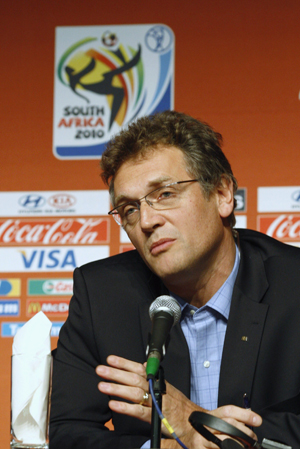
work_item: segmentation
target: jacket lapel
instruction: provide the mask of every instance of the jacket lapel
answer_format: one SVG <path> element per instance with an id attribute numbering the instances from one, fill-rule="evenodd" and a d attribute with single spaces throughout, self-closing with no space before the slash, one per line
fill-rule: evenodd
<path id="1" fill-rule="evenodd" d="M 243 395 L 246 393 L 251 400 L 252 387 L 258 355 L 268 309 L 268 305 L 260 302 L 268 288 L 268 284 L 263 261 L 260 253 L 254 250 L 251 246 L 242 241 L 240 266 L 233 293 L 222 358 L 219 387 L 219 405 L 232 404 L 243 407 Z"/>

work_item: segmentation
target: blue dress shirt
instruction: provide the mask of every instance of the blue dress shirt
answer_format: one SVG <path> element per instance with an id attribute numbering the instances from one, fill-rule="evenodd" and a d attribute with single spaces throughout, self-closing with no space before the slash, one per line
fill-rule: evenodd
<path id="1" fill-rule="evenodd" d="M 208 410 L 212 410 L 218 407 L 218 392 L 221 360 L 233 289 L 239 266 L 239 251 L 236 246 L 236 255 L 233 270 L 225 282 L 209 301 L 205 305 L 199 309 L 187 303 L 183 299 L 172 293 L 169 294 L 178 301 L 182 309 L 181 322 L 181 326 L 189 348 L 191 364 L 191 388 L 190 395 L 193 402 Z"/>

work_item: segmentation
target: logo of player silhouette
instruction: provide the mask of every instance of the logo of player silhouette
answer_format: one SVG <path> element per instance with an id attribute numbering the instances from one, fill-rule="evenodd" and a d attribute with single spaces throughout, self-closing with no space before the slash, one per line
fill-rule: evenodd
<path id="1" fill-rule="evenodd" d="M 124 97 L 124 88 L 115 86 L 113 84 L 113 78 L 118 75 L 129 70 L 139 63 L 141 52 L 141 46 L 139 45 L 136 53 L 132 59 L 127 62 L 124 61 L 123 65 L 109 71 L 103 73 L 102 76 L 103 79 L 94 83 L 85 83 L 81 81 L 84 76 L 92 72 L 96 66 L 96 60 L 92 57 L 88 65 L 78 72 L 73 68 L 69 66 L 65 66 L 65 71 L 68 77 L 70 87 L 75 94 L 85 99 L 89 103 L 88 99 L 79 93 L 76 89 L 78 85 L 85 90 L 93 92 L 100 95 L 112 95 L 113 99 L 111 109 L 111 113 L 109 125 L 109 129 L 110 129 L 121 107 Z"/>

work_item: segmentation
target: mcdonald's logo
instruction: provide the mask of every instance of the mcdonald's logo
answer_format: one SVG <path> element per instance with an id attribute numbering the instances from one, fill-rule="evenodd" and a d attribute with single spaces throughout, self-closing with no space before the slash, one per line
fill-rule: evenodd
<path id="1" fill-rule="evenodd" d="M 42 309 L 42 307 L 40 302 L 36 302 L 30 301 L 28 303 L 27 314 L 30 316 L 34 315 L 41 311 Z"/>
<path id="2" fill-rule="evenodd" d="M 70 298 L 66 299 L 58 299 L 60 300 L 53 299 L 27 300 L 27 316 L 31 317 L 41 311 L 48 316 L 62 316 L 66 317 L 68 314 Z"/>

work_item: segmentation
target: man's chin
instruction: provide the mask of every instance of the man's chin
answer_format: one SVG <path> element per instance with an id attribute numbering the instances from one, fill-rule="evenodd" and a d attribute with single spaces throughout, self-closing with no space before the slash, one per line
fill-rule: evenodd
<path id="1" fill-rule="evenodd" d="M 175 259 L 175 254 L 172 255 L 170 250 L 162 252 L 156 255 L 152 255 L 150 252 L 146 257 L 140 253 L 141 256 L 148 267 L 151 271 L 163 280 L 170 278 L 175 278 L 181 271 L 180 267 L 176 267 L 174 263 Z"/>
<path id="2" fill-rule="evenodd" d="M 163 261 L 157 261 L 154 263 L 146 262 L 151 271 L 155 273 L 159 278 L 161 278 L 164 283 L 173 283 L 179 280 L 178 277 L 180 274 L 182 270 L 179 269 L 173 265 L 167 265 L 164 263 L 158 263 Z"/>

